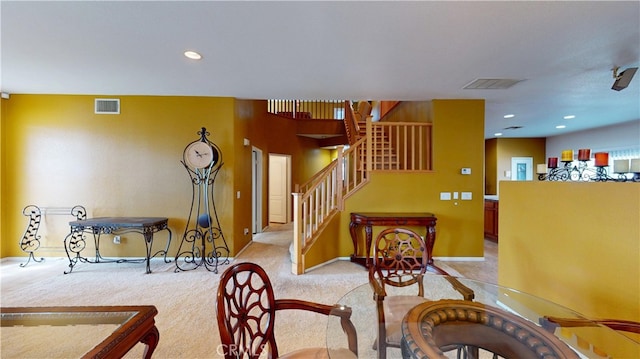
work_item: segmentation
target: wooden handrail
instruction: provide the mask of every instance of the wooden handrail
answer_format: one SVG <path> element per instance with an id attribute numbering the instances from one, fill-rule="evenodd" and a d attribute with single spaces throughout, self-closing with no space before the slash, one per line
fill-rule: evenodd
<path id="1" fill-rule="evenodd" d="M 294 222 L 292 268 L 294 274 L 304 274 L 304 257 L 333 217 L 343 209 L 345 199 L 363 187 L 370 179 L 370 172 L 378 171 L 426 172 L 432 170 L 431 149 L 431 124 L 418 122 L 372 122 L 371 117 L 367 115 L 366 126 L 366 135 L 358 139 L 352 139 L 350 134 L 350 144 L 349 148 L 339 147 L 337 158 L 306 182 L 297 188 L 294 194 Z M 346 117 L 354 121 L 353 109 L 348 103 L 345 104 Z"/>
<path id="2" fill-rule="evenodd" d="M 345 101 L 345 107 L 344 105 L 345 110 L 344 114 L 345 114 L 344 122 L 348 140 L 349 141 L 349 145 L 353 145 L 358 139 L 359 127 L 354 110 L 349 101 Z"/>

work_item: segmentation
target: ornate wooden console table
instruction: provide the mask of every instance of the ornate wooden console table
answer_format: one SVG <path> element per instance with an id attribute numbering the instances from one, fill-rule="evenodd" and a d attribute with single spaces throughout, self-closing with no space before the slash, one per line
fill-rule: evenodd
<path id="1" fill-rule="evenodd" d="M 354 251 L 350 261 L 363 265 L 368 268 L 370 261 L 372 238 L 372 226 L 426 226 L 425 242 L 427 246 L 428 264 L 433 265 L 432 253 L 435 242 L 436 232 L 435 227 L 437 219 L 433 213 L 400 213 L 371 212 L 367 213 L 351 213 L 350 232 L 354 247 Z M 359 230 L 363 225 L 365 229 L 365 256 L 359 255 L 358 244 L 358 234 Z"/>

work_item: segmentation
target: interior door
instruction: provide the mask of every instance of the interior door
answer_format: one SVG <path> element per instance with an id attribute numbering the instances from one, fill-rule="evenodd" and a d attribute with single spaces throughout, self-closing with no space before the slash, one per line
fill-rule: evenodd
<path id="1" fill-rule="evenodd" d="M 288 168 L 289 156 L 283 155 L 277 155 L 269 154 L 269 222 L 280 223 L 287 223 L 288 214 L 287 211 L 289 196 L 289 182 L 288 178 L 289 174 Z"/>

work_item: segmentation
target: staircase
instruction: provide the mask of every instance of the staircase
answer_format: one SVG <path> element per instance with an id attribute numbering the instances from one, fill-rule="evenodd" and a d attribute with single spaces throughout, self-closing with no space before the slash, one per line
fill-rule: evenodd
<path id="1" fill-rule="evenodd" d="M 346 101 L 344 122 L 349 144 L 348 148 L 340 146 L 338 150 L 338 158 L 298 188 L 294 194 L 294 211 L 292 261 L 292 273 L 297 274 L 304 274 L 304 256 L 317 240 L 332 218 L 343 210 L 345 200 L 365 185 L 369 180 L 371 171 L 413 172 L 431 172 L 431 123 L 421 122 L 386 122 L 382 121 L 372 122 L 370 114 L 371 106 L 366 102 L 361 101 L 355 110 L 350 102 Z"/>
<path id="2" fill-rule="evenodd" d="M 372 131 L 371 136 L 371 140 L 373 144 L 374 151 L 372 155 L 373 166 L 372 170 L 393 170 L 398 169 L 398 158 L 395 149 L 392 145 L 388 135 L 381 126 L 375 126 Z M 366 153 L 366 147 L 362 146 L 360 150 L 360 156 L 365 159 Z M 366 134 L 362 137 L 366 136 Z"/>
<path id="3" fill-rule="evenodd" d="M 395 149 L 392 145 L 385 127 L 379 126 L 372 126 L 370 132 L 373 151 L 371 161 L 373 164 L 372 170 L 390 170 L 397 169 L 397 162 L 398 160 Z M 367 121 L 371 122 L 371 104 L 366 101 L 360 101 L 357 105 L 357 109 L 352 108 L 353 120 L 351 123 L 355 123 L 354 129 L 356 141 L 367 137 Z M 359 170 L 365 170 L 364 165 L 366 162 L 367 149 L 365 145 L 359 148 L 358 154 L 361 160 Z M 349 126 L 347 120 L 349 116 L 345 116 L 345 126 Z"/>

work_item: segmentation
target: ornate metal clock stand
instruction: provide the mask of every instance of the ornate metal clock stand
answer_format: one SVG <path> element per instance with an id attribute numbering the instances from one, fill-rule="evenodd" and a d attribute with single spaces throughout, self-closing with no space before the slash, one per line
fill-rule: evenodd
<path id="1" fill-rule="evenodd" d="M 204 266 L 208 271 L 218 272 L 218 265 L 229 263 L 229 249 L 220 226 L 214 200 L 213 192 L 215 179 L 223 164 L 221 151 L 215 144 L 206 138 L 209 134 L 204 127 L 197 133 L 201 137 L 187 145 L 184 150 L 182 163 L 189 175 L 192 183 L 192 201 L 185 231 L 175 258 L 176 267 L 175 272 L 191 270 Z"/>

